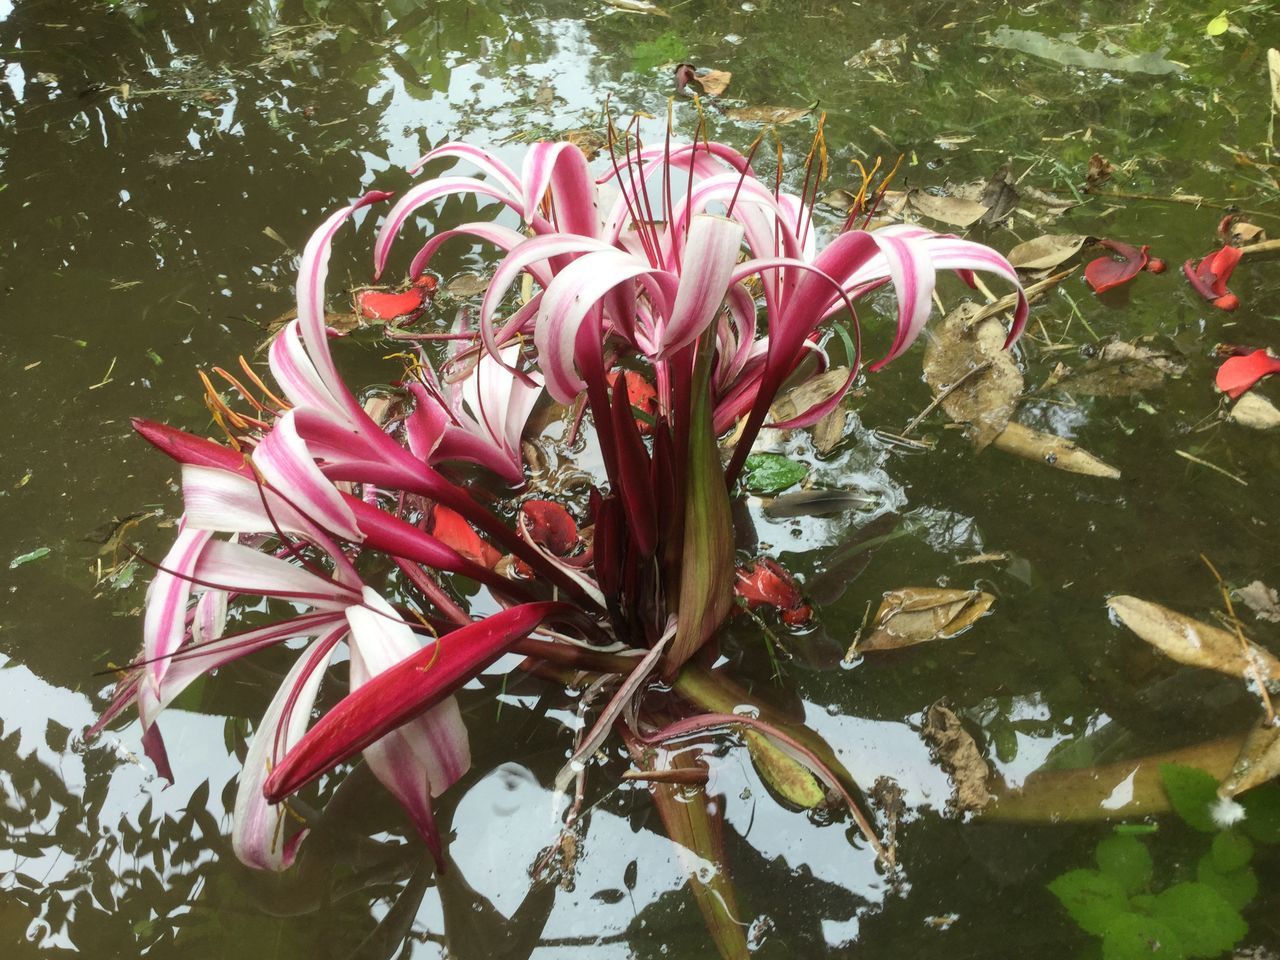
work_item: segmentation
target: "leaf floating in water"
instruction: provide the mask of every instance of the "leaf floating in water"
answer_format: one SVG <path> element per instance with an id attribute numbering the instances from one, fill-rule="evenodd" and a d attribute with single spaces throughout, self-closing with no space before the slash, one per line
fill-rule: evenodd
<path id="1" fill-rule="evenodd" d="M 1076 371 L 1067 371 L 1060 376 L 1056 371 L 1045 386 L 1088 395 L 1121 396 L 1152 389 L 1161 385 L 1167 377 L 1179 377 L 1186 370 L 1186 364 L 1181 355 L 1174 350 L 1163 350 L 1142 344 L 1133 344 L 1122 341 L 1113 341 L 1104 345 L 1098 354 Z"/>
<path id="2" fill-rule="evenodd" d="M 728 118 L 742 122 L 784 125 L 803 119 L 811 113 L 815 105 L 811 105 L 803 108 L 772 106 L 751 106 L 731 109 L 725 112 Z"/>
<path id="3" fill-rule="evenodd" d="M 1222 793 L 1227 796 L 1235 796 L 1280 776 L 1280 727 L 1270 724 L 1264 719 L 1254 728 L 1246 739 L 1235 762 L 1231 773 L 1222 785 Z"/>
<path id="4" fill-rule="evenodd" d="M 1057 436 L 1032 429 L 1018 423 L 1011 423 L 991 444 L 996 448 L 1025 458 L 1042 462 L 1061 470 L 1099 478 L 1118 479 L 1121 475 L 1120 471 L 1079 447 L 1074 442 Z"/>
<path id="5" fill-rule="evenodd" d="M 1242 679 L 1280 680 L 1280 661 L 1267 650 L 1246 639 L 1242 647 L 1240 638 L 1229 632 L 1201 622 L 1153 603 L 1130 596 L 1115 596 L 1106 603 L 1123 624 L 1144 640 L 1178 662 L 1219 672 Z"/>
<path id="6" fill-rule="evenodd" d="M 51 550 L 47 547 L 40 547 L 33 550 L 15 557 L 9 562 L 9 569 L 14 569 L 28 563 L 42 559 L 50 554 Z"/>
<path id="7" fill-rule="evenodd" d="M 979 451 L 995 440 L 1008 425 L 1024 386 L 1023 376 L 1012 356 L 1004 347 L 1006 331 L 997 319 L 989 318 L 973 323 L 982 308 L 966 302 L 951 313 L 937 330 L 937 337 L 927 342 L 923 364 L 925 379 L 936 394 L 945 398 L 940 403 L 948 417 L 957 422 L 969 424 L 975 446 Z"/>
<path id="8" fill-rule="evenodd" d="M 1206 37 L 1213 38 L 1223 34 L 1230 28 L 1230 23 L 1227 12 L 1224 10 L 1214 17 L 1206 24 L 1205 33 Z"/>
<path id="9" fill-rule="evenodd" d="M 977 590 L 963 590 L 927 587 L 909 587 L 887 592 L 875 617 L 870 635 L 856 645 L 855 653 L 898 649 L 936 640 L 951 638 L 965 631 L 988 612 L 995 599 L 991 594 Z"/>
<path id="10" fill-rule="evenodd" d="M 765 494 L 773 494 L 778 493 L 802 481 L 808 475 L 808 465 L 780 454 L 760 453 L 746 457 L 743 481 L 747 489 L 753 492 Z"/>
<path id="11" fill-rule="evenodd" d="M 716 70 L 699 70 L 691 64 L 682 63 L 677 65 L 675 72 L 676 89 L 678 93 L 684 94 L 688 85 L 692 84 L 699 88 L 705 96 L 720 96 L 728 86 L 732 77 L 732 73 L 728 71 Z"/>
<path id="12" fill-rule="evenodd" d="M 1049 234 L 1038 237 L 1015 246 L 1009 253 L 1007 258 L 1014 267 L 1020 270 L 1048 270 L 1059 266 L 1078 254 L 1085 244 L 1092 242 L 1094 238 L 1086 235 L 1070 234 Z"/>
<path id="13" fill-rule="evenodd" d="M 645 0 L 601 0 L 605 5 L 623 12 L 670 17 L 668 12 Z"/>
<path id="14" fill-rule="evenodd" d="M 1015 29 L 1002 25 L 990 34 L 989 41 L 992 45 L 1025 53 L 1063 65 L 1117 72 L 1134 72 L 1158 75 L 1183 72 L 1185 65 L 1164 58 L 1169 48 L 1163 47 L 1156 51 L 1133 54 L 1112 55 L 1099 49 L 1089 51 L 1065 40 L 1050 38 L 1039 32 Z"/>
<path id="15" fill-rule="evenodd" d="M 456 299 L 465 299 L 478 296 L 484 293 L 488 287 L 488 278 L 472 273 L 463 273 L 456 276 L 445 285 L 445 293 Z"/>
<path id="16" fill-rule="evenodd" d="M 907 192 L 907 200 L 912 210 L 924 217 L 946 224 L 962 228 L 966 228 L 976 223 L 988 214 L 990 208 L 982 203 L 950 196 L 936 196 L 917 189 L 913 189 Z"/>
<path id="17" fill-rule="evenodd" d="M 771 518 L 785 518 L 805 516 L 823 516 L 866 507 L 874 504 L 876 500 L 859 491 L 839 490 L 802 490 L 778 496 L 764 506 L 764 513 Z"/>
<path id="18" fill-rule="evenodd" d="M 1275 623 L 1280 623 L 1280 596 L 1274 588 L 1269 587 L 1258 579 L 1248 585 L 1234 591 L 1237 597 L 1252 610 L 1257 618 Z"/>
<path id="19" fill-rule="evenodd" d="M 955 790 L 950 806 L 954 812 L 981 811 L 993 798 L 987 786 L 991 771 L 971 735 L 965 730 L 956 714 L 942 703 L 935 703 L 926 713 L 922 736 L 932 744 L 942 764 L 951 774 Z"/>

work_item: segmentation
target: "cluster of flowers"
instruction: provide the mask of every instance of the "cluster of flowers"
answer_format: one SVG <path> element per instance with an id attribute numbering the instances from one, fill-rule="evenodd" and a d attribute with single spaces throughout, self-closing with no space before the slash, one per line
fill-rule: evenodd
<path id="1" fill-rule="evenodd" d="M 582 664 L 613 675 L 614 693 L 578 754 L 595 748 L 617 723 L 648 743 L 663 735 L 643 711 L 650 678 L 672 679 L 714 636 L 732 609 L 735 562 L 728 500 L 746 455 L 762 427 L 803 427 L 834 409 L 857 374 L 857 359 L 843 390 L 788 422 L 765 424 L 775 394 L 811 356 L 824 365 L 823 334 L 832 321 L 857 325 L 853 302 L 889 282 L 899 305 L 896 336 L 882 364 L 904 352 L 927 322 L 937 270 L 987 271 L 1018 285 L 1006 259 L 984 246 L 910 226 L 841 230 L 819 245 L 810 198 L 788 194 L 757 179 L 746 156 L 715 142 L 643 147 L 631 139 L 598 179 L 575 145 L 548 142 L 531 147 L 518 173 L 483 149 L 458 143 L 437 148 L 421 160 L 470 163 L 482 176 L 439 176 L 411 188 L 391 207 L 374 245 L 375 273 L 382 274 L 394 239 L 416 211 L 442 198 L 467 192 L 502 204 L 519 228 L 485 220 L 434 233 L 411 261 L 410 275 L 421 278 L 441 245 L 456 237 L 492 245 L 502 252 L 471 329 L 438 375 L 421 354 L 391 413 L 375 417 L 344 381 L 332 357 L 325 316 L 325 284 L 332 239 L 355 212 L 390 197 L 373 191 L 329 217 L 304 248 L 297 285 L 297 316 L 271 345 L 269 361 L 278 392 L 257 381 L 259 418 L 239 418 L 222 444 L 149 421 L 135 424 L 142 435 L 181 464 L 184 513 L 175 543 L 161 562 L 147 597 L 142 655 L 123 676 L 100 727 L 136 704 L 148 753 L 165 773 L 167 764 L 157 722 L 162 711 L 197 677 L 255 651 L 289 642 L 298 656 L 258 725 L 238 784 L 233 849 L 250 866 L 282 870 L 303 838 L 281 804 L 301 787 L 359 754 L 406 811 L 439 861 L 441 847 L 431 801 L 466 772 L 471 758 L 454 691 L 513 649 L 536 662 Z M 560 504 L 526 498 L 521 436 L 541 394 L 589 412 L 604 471 L 576 523 Z M 268 625 L 227 632 L 228 604 L 246 597 L 274 599 L 289 615 Z M 406 585 L 396 604 L 363 581 L 355 563 L 370 552 L 392 559 Z M 440 575 L 457 574 L 487 587 L 499 612 L 473 619 Z M 350 692 L 312 723 L 321 680 L 346 649 Z M 512 488 L 510 502 L 495 504 L 475 492 L 477 470 Z M 693 705 L 667 705 L 661 715 L 689 726 Z M 737 423 L 736 445 L 725 467 L 719 438 Z M 630 384 L 648 389 L 648 410 L 636 411 Z M 1025 323 L 1026 302 L 1020 299 L 1010 340 Z"/>

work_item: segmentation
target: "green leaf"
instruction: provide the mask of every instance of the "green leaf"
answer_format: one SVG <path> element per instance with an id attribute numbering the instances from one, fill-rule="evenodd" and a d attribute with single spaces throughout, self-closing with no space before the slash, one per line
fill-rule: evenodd
<path id="1" fill-rule="evenodd" d="M 1255 841 L 1268 844 L 1280 843 L 1280 785 L 1273 783 L 1255 788 L 1235 798 L 1244 808 L 1247 815 L 1241 826 Z"/>
<path id="2" fill-rule="evenodd" d="M 1048 885 L 1048 889 L 1057 897 L 1074 921 L 1086 932 L 1101 936 L 1115 919 L 1127 913 L 1129 905 L 1124 888 L 1113 878 L 1094 870 L 1078 869 L 1063 874 L 1056 878 Z"/>
<path id="3" fill-rule="evenodd" d="M 1187 956 L 1177 935 L 1167 924 L 1158 919 L 1135 913 L 1123 913 L 1116 916 L 1103 934 L 1102 947 L 1103 960 L 1150 960 L 1154 957 L 1164 960 L 1181 960 Z"/>
<path id="4" fill-rule="evenodd" d="M 710 384 L 713 338 L 704 335 L 699 343 L 693 380 L 689 432 L 683 549 L 681 553 L 677 632 L 664 658 L 664 678 L 669 679 L 720 627 L 733 605 L 734 553 L 733 519 L 714 426 Z"/>
<path id="5" fill-rule="evenodd" d="M 1215 833 L 1218 828 L 1211 815 L 1211 807 L 1217 800 L 1218 781 L 1211 775 L 1197 768 L 1181 764 L 1167 763 L 1160 766 L 1160 773 L 1165 791 L 1175 812 L 1191 827 L 1202 832 Z"/>
<path id="6" fill-rule="evenodd" d="M 1102 874 L 1114 880 L 1130 895 L 1139 893 L 1149 888 L 1153 870 L 1151 855 L 1145 844 L 1131 836 L 1115 835 L 1101 841 L 1095 851 L 1095 857 Z"/>
<path id="7" fill-rule="evenodd" d="M 1184 882 L 1169 888 L 1158 895 L 1152 907 L 1152 915 L 1170 926 L 1181 941 L 1187 956 L 1213 958 L 1230 949 L 1248 933 L 1248 927 L 1237 910 L 1214 887 L 1198 882 Z"/>
<path id="8" fill-rule="evenodd" d="M 1210 20 L 1206 26 L 1205 31 L 1206 36 L 1211 37 L 1219 36 L 1226 32 L 1230 25 L 1227 13 L 1225 10 Z"/>
<path id="9" fill-rule="evenodd" d="M 40 547 L 33 550 L 15 557 L 9 562 L 9 569 L 14 569 L 23 565 L 43 558 L 50 554 L 51 550 L 47 547 Z"/>
<path id="10" fill-rule="evenodd" d="M 688 47 L 679 36 L 669 31 L 652 40 L 637 43 L 632 52 L 632 69 L 638 72 L 646 72 L 665 64 L 675 64 L 689 59 Z"/>
<path id="11" fill-rule="evenodd" d="M 1254 851 L 1253 845 L 1246 837 L 1231 831 L 1225 831 L 1218 834 L 1213 841 L 1210 855 L 1214 868 L 1222 872 L 1229 872 L 1246 866 L 1252 858 Z"/>
<path id="12" fill-rule="evenodd" d="M 808 465 L 779 454 L 766 454 L 752 454 L 745 459 L 744 485 L 751 491 L 763 494 L 776 494 L 803 480 L 808 473 Z"/>
<path id="13" fill-rule="evenodd" d="M 1225 901 L 1238 910 L 1243 908 L 1252 901 L 1258 891 L 1258 880 L 1252 868 L 1245 866 L 1230 870 L 1220 870 L 1215 866 L 1212 854 L 1206 854 L 1199 862 L 1197 868 L 1197 880 L 1217 891 Z"/>

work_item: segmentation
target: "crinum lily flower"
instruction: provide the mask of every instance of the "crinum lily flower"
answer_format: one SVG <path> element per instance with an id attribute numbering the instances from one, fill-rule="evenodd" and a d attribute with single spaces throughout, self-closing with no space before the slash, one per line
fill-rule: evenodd
<path id="1" fill-rule="evenodd" d="M 432 233 L 409 263 L 410 276 L 420 276 L 446 241 L 457 238 L 494 246 L 499 256 L 474 322 L 449 336 L 473 339 L 436 373 L 423 353 L 386 425 L 369 415 L 339 374 L 325 325 L 325 283 L 332 242 L 346 219 L 388 195 L 374 190 L 330 216 L 307 244 L 300 261 L 297 317 L 272 344 L 269 363 L 288 405 L 236 440 L 250 455 L 153 423 L 138 426 L 143 435 L 183 464 L 184 522 L 148 597 L 143 657 L 103 719 L 136 699 L 150 745 L 158 743 L 154 717 L 193 676 L 256 649 L 300 637 L 308 643 L 260 723 L 237 799 L 235 847 L 245 862 L 275 869 L 289 863 L 296 840 L 281 841 L 279 807 L 296 791 L 359 754 L 403 806 L 439 861 L 442 853 L 431 800 L 467 767 L 466 739 L 452 695 L 505 653 L 517 649 L 539 673 L 556 664 L 590 672 L 594 691 L 611 691 L 592 724 L 585 725 L 556 787 L 585 778 L 588 758 L 617 730 L 635 757 L 666 739 L 743 724 L 770 755 L 760 775 L 811 772 L 843 798 L 872 850 L 886 855 L 856 800 L 857 787 L 829 747 L 805 728 L 768 718 L 735 719 L 733 710 L 750 696 L 706 668 L 734 603 L 735 557 L 730 498 L 743 462 L 761 428 L 806 426 L 835 408 L 860 372 L 857 301 L 882 286 L 897 295 L 896 334 L 878 369 L 910 347 L 928 319 L 937 271 L 987 272 L 1018 285 L 1008 261 L 984 246 L 911 226 L 821 231 L 812 221 L 818 178 L 808 178 L 798 197 L 757 179 L 748 156 L 714 142 L 643 147 L 636 136 L 597 178 L 577 148 L 565 143 L 532 146 L 518 173 L 481 148 L 449 143 L 421 160 L 470 163 L 479 173 L 431 178 L 407 191 L 389 211 L 374 246 L 375 273 L 383 273 L 394 240 L 418 210 L 454 194 L 494 200 L 508 223 L 479 221 Z M 588 417 L 603 467 L 576 519 L 565 506 L 536 500 L 491 508 L 475 488 L 474 465 L 516 491 L 525 481 L 520 439 L 543 390 Z M 785 422 L 765 423 L 782 385 L 827 360 L 824 336 L 838 322 L 851 327 L 850 373 L 836 394 Z M 230 636 L 218 629 L 226 600 L 243 594 L 276 598 L 298 607 L 283 622 Z M 351 690 L 336 706 L 310 724 L 320 678 L 341 643 L 351 651 Z M 404 577 L 395 607 L 356 574 L 355 560 L 366 552 L 389 558 Z M 699 899 L 724 956 L 740 956 L 747 949 L 726 897 Z M 475 620 L 435 576 L 461 574 L 486 586 L 499 612 Z M 1027 302 L 1019 289 L 1010 342 L 1026 321 Z M 510 296 L 523 276 L 530 280 L 526 299 Z M 807 611 L 797 591 L 788 609 Z M 734 443 L 726 468 L 720 443 Z"/>

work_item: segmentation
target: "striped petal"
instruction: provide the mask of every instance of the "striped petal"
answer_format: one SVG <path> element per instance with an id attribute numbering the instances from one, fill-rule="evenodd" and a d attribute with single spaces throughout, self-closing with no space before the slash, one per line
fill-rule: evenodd
<path id="1" fill-rule="evenodd" d="M 737 260 L 745 230 L 741 224 L 721 217 L 701 215 L 692 218 L 676 295 L 670 318 L 663 333 L 660 357 L 667 358 L 696 339 L 714 319 L 728 293 L 732 273 Z"/>
<path id="2" fill-rule="evenodd" d="M 232 845 L 237 858 L 248 867 L 281 872 L 292 864 L 306 829 L 286 838 L 284 829 L 293 820 L 281 806 L 267 804 L 262 786 L 278 759 L 299 741 L 307 728 L 334 636 L 316 642 L 298 659 L 273 698 L 256 730 L 240 775 L 233 813 Z M 339 632 L 344 634 L 348 627 L 344 623 Z"/>
<path id="3" fill-rule="evenodd" d="M 297 432 L 293 410 L 281 417 L 254 450 L 253 461 L 269 484 L 285 495 L 298 511 L 327 530 L 348 541 L 358 544 L 364 537 L 356 525 L 354 514 L 340 493 L 318 468 L 305 442 Z"/>

